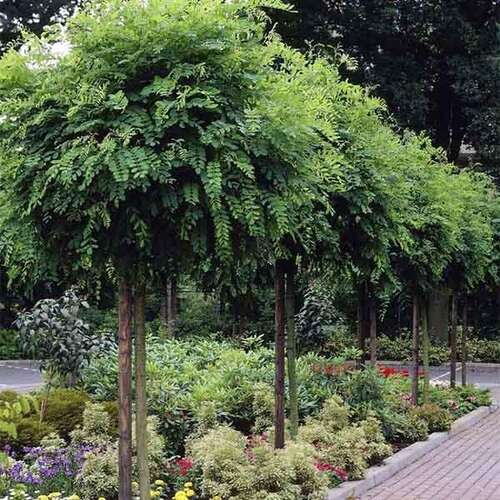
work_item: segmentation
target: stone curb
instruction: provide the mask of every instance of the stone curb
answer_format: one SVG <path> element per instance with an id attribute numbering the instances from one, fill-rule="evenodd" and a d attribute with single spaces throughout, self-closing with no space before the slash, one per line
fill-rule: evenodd
<path id="1" fill-rule="evenodd" d="M 462 432 L 472 427 L 484 418 L 498 409 L 498 405 L 495 403 L 488 407 L 481 407 L 453 422 L 449 432 L 439 432 L 430 434 L 426 441 L 417 442 L 400 451 L 388 458 L 384 460 L 382 465 L 373 466 L 366 471 L 364 479 L 356 481 L 348 481 L 336 488 L 329 490 L 325 500 L 345 500 L 354 499 L 365 493 L 369 490 L 380 484 L 442 444 L 453 436 Z"/>

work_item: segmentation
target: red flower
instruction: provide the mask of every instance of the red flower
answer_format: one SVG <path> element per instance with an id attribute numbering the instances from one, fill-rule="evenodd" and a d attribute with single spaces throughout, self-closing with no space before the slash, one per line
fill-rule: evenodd
<path id="1" fill-rule="evenodd" d="M 176 462 L 176 464 L 179 469 L 179 475 L 182 476 L 186 476 L 194 465 L 193 461 L 190 458 L 186 457 L 182 457 L 184 458 L 179 458 Z"/>
<path id="2" fill-rule="evenodd" d="M 326 462 L 316 462 L 315 465 L 316 469 L 321 472 L 325 472 L 333 474 L 341 481 L 343 482 L 348 480 L 348 476 L 347 472 L 343 469 L 338 467 L 333 466 L 333 465 Z"/>
<path id="3" fill-rule="evenodd" d="M 409 377 L 409 373 L 408 369 L 398 369 L 391 367 L 383 366 L 379 366 L 378 368 L 381 375 L 385 377 L 385 378 L 395 376 Z"/>

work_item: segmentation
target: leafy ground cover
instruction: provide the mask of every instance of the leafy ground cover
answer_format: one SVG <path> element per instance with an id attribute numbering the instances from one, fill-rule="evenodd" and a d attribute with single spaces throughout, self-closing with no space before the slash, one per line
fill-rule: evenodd
<path id="1" fill-rule="evenodd" d="M 326 489 L 347 480 L 362 477 L 366 468 L 408 444 L 426 438 L 429 432 L 447 430 L 454 419 L 490 401 L 488 393 L 472 387 L 451 389 L 440 385 L 431 387 L 429 401 L 416 406 L 410 405 L 410 383 L 406 372 L 388 368 L 355 370 L 343 356 L 331 357 L 309 353 L 298 358 L 301 426 L 296 441 L 289 439 L 284 450 L 274 450 L 272 443 L 273 391 L 273 350 L 261 345 L 258 339 L 248 339 L 244 347 L 234 342 L 194 339 L 150 341 L 148 354 L 149 448 L 149 460 L 154 484 L 152 496 L 164 498 L 237 499 L 269 498 L 274 499 L 321 499 Z M 82 390 L 69 389 L 52 391 L 46 404 L 46 414 L 42 423 L 36 411 L 21 417 L 17 423 L 18 434 L 15 439 L 3 437 L 3 445 L 9 455 L 0 468 L 0 494 L 12 498 L 44 498 L 54 491 L 73 499 L 116 498 L 118 488 L 116 415 L 116 354 L 112 350 L 93 359 L 83 372 Z M 15 394 L 3 392 L 0 401 L 15 401 Z"/>

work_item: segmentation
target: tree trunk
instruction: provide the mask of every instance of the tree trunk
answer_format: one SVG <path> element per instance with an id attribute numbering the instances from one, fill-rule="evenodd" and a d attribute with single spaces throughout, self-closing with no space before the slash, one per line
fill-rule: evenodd
<path id="1" fill-rule="evenodd" d="M 457 303 L 456 294 L 453 292 L 451 302 L 451 320 L 450 343 L 450 386 L 455 388 L 456 382 L 456 375 L 457 353 Z"/>
<path id="2" fill-rule="evenodd" d="M 377 317 L 376 302 L 373 297 L 369 302 L 369 311 L 370 333 L 370 361 L 373 366 L 377 365 L 376 364 L 377 358 Z"/>
<path id="3" fill-rule="evenodd" d="M 295 317 L 295 266 L 292 264 L 287 274 L 286 289 L 286 303 L 285 303 L 287 327 L 287 357 L 288 369 L 289 391 L 289 399 L 290 411 L 289 415 L 290 421 L 290 431 L 292 439 L 296 438 L 298 431 L 299 420 L 298 403 L 298 387 L 296 369 L 296 363 L 297 349 L 296 340 Z"/>
<path id="4" fill-rule="evenodd" d="M 465 386 L 467 382 L 467 359 L 468 355 L 467 348 L 468 322 L 468 300 L 467 293 L 464 294 L 463 317 L 462 316 L 463 323 L 462 328 L 461 351 L 461 375 L 462 385 Z"/>
<path id="5" fill-rule="evenodd" d="M 418 390 L 419 368 L 419 313 L 418 298 L 416 294 L 413 296 L 412 331 L 412 391 L 411 396 L 413 405 L 416 405 L 418 401 Z"/>
<path id="6" fill-rule="evenodd" d="M 148 460 L 147 441 L 147 407 L 146 384 L 146 350 L 145 327 L 145 286 L 142 284 L 137 287 L 136 292 L 134 308 L 135 322 L 135 351 L 136 385 L 136 436 L 137 458 L 140 498 L 142 500 L 148 500 L 150 497 L 150 476 Z"/>
<path id="7" fill-rule="evenodd" d="M 428 309 L 428 301 L 424 298 L 421 304 L 421 314 L 422 336 L 422 356 L 424 375 L 423 398 L 424 403 L 429 403 L 429 389 L 430 383 L 429 362 L 430 340 L 429 332 Z"/>
<path id="8" fill-rule="evenodd" d="M 130 286 L 127 280 L 123 279 L 120 284 L 119 297 L 119 309 L 118 314 L 119 318 L 119 500 L 130 500 L 132 496 L 131 478 L 132 470 L 131 429 L 131 340 L 132 296 Z"/>
<path id="9" fill-rule="evenodd" d="M 357 320 L 357 337 L 358 349 L 362 352 L 360 359 L 357 360 L 357 364 L 358 368 L 362 365 L 365 359 L 366 339 L 366 299 L 365 284 L 363 283 L 358 286 Z"/>
<path id="10" fill-rule="evenodd" d="M 285 296 L 284 266 L 282 261 L 277 261 L 275 273 L 275 423 L 275 449 L 284 448 L 285 440 Z"/>
<path id="11" fill-rule="evenodd" d="M 170 337 L 174 337 L 175 335 L 177 316 L 177 280 L 175 277 L 167 282 L 167 318 L 168 332 Z"/>
<path id="12" fill-rule="evenodd" d="M 165 286 L 164 292 L 166 293 L 161 293 L 161 299 L 160 306 L 159 315 L 161 326 L 161 334 L 162 338 L 168 335 L 168 330 L 167 307 L 167 289 Z"/>

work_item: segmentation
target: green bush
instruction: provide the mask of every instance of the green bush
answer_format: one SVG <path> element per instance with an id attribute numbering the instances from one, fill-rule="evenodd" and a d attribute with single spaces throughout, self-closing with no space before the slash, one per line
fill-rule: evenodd
<path id="1" fill-rule="evenodd" d="M 40 422 L 40 417 L 37 415 L 21 418 L 17 423 L 17 437 L 10 442 L 18 449 L 22 449 L 24 447 L 31 447 L 38 446 L 43 438 L 57 431 L 56 430 L 55 426 L 45 421 Z"/>
<path id="2" fill-rule="evenodd" d="M 161 431 L 171 446 L 170 454 L 182 454 L 184 437 L 201 425 L 205 427 L 209 419 L 214 423 L 229 423 L 239 430 L 248 433 L 254 428 L 265 429 L 272 415 L 272 388 L 274 381 L 274 353 L 272 349 L 257 346 L 252 349 L 242 349 L 233 342 L 191 338 L 182 340 L 172 339 L 162 341 L 149 337 L 148 342 L 148 361 L 147 370 L 149 411 L 159 417 Z M 336 389 L 336 383 L 334 377 L 311 370 L 312 365 L 317 364 L 320 358 L 312 353 L 299 358 L 297 365 L 299 382 L 301 419 L 317 413 L 325 400 L 333 395 Z M 93 359 L 83 373 L 83 387 L 95 398 L 102 401 L 115 399 L 117 387 L 117 355 L 113 349 L 106 354 Z"/>
<path id="3" fill-rule="evenodd" d="M 44 421 L 53 426 L 56 431 L 63 439 L 67 440 L 72 430 L 82 423 L 83 413 L 85 408 L 85 404 L 90 400 L 89 396 L 84 392 L 71 389 L 56 389 L 50 392 L 45 410 Z"/>
<path id="4" fill-rule="evenodd" d="M 274 450 L 267 441 L 261 440 L 249 447 L 244 435 L 233 429 L 226 427 L 219 427 L 212 430 L 204 437 L 193 440 L 189 445 L 189 452 L 202 473 L 202 495 L 209 498 L 218 497 L 239 500 L 252 500 L 259 498 L 282 500 L 319 500 L 323 498 L 328 484 L 328 477 L 315 468 L 315 451 L 312 446 L 301 443 L 291 443 L 283 450 Z"/>
<path id="5" fill-rule="evenodd" d="M 450 429 L 452 421 L 452 414 L 446 409 L 442 408 L 435 404 L 431 403 L 427 403 L 420 406 L 415 407 L 410 410 L 410 414 L 426 422 L 428 427 L 428 432 L 440 432 L 447 431 Z"/>
<path id="6" fill-rule="evenodd" d="M 409 413 L 400 413 L 390 409 L 381 409 L 376 413 L 382 424 L 382 431 L 387 441 L 400 445 L 405 445 L 424 440 L 428 437 L 429 431 L 428 426 L 426 421 Z"/>
<path id="7" fill-rule="evenodd" d="M 384 404 L 384 389 L 385 379 L 381 377 L 377 369 L 370 366 L 363 370 L 357 371 L 347 375 L 341 387 L 341 390 L 345 400 L 349 405 L 354 407 L 366 404 L 376 407 Z"/>
<path id="8" fill-rule="evenodd" d="M 16 330 L 8 329 L 0 329 L 0 360 L 10 360 L 19 359 L 23 357 L 19 335 L 19 334 Z"/>
<path id="9" fill-rule="evenodd" d="M 15 402 L 16 401 L 18 397 L 18 393 L 10 390 L 0 391 L 0 404 L 4 402 L 11 403 Z"/>

